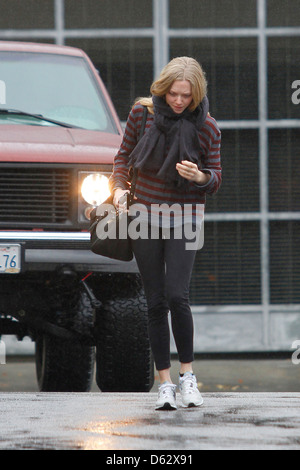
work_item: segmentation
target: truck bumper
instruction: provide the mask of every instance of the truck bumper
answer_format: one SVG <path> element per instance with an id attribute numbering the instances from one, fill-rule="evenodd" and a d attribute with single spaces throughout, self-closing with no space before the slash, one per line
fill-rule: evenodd
<path id="1" fill-rule="evenodd" d="M 87 232 L 67 232 L 13 231 L 0 231 L 0 244 L 20 244 L 22 253 L 22 272 L 27 271 L 52 271 L 63 265 L 72 266 L 73 270 L 80 272 L 88 270 L 96 272 L 111 272 L 137 273 L 138 269 L 135 260 L 128 262 L 114 260 L 94 254 L 90 249 L 90 234 Z"/>

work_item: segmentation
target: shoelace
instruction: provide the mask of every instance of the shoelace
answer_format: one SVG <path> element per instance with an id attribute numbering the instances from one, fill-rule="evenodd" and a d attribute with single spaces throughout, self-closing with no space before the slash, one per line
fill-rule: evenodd
<path id="1" fill-rule="evenodd" d="M 192 376 L 187 376 L 183 378 L 180 382 L 180 385 L 184 393 L 190 393 L 188 394 L 194 393 L 197 389 L 198 391 L 196 382 L 195 377 L 191 375 Z"/>
<path id="2" fill-rule="evenodd" d="M 159 391 L 160 395 L 161 395 L 165 398 L 171 397 L 169 398 L 174 398 L 175 393 L 176 385 L 170 384 L 164 384 L 159 387 Z"/>

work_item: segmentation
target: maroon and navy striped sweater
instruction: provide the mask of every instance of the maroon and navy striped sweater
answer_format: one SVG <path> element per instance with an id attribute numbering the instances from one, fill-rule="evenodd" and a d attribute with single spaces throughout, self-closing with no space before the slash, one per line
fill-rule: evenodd
<path id="1" fill-rule="evenodd" d="M 200 185 L 190 182 L 189 191 L 183 192 L 166 186 L 163 180 L 157 178 L 155 174 L 139 172 L 135 192 L 136 202 L 145 206 L 150 210 L 152 204 L 159 205 L 166 204 L 170 206 L 177 204 L 181 206 L 188 205 L 192 206 L 193 219 L 196 218 L 198 206 L 204 206 L 206 199 L 206 194 L 214 194 L 218 189 L 221 183 L 221 168 L 220 153 L 221 133 L 216 122 L 212 117 L 208 115 L 204 125 L 199 133 L 201 143 L 204 153 L 199 156 L 199 169 L 211 175 L 208 183 L 204 185 Z M 138 103 L 132 108 L 127 121 L 122 143 L 114 161 L 114 168 L 113 173 L 110 179 L 110 188 L 112 191 L 118 188 L 125 189 L 129 189 L 128 176 L 129 178 L 129 169 L 128 165 L 129 157 L 136 144 L 141 126 L 143 114 L 143 106 Z M 152 125 L 154 117 L 152 113 L 148 113 L 145 131 Z"/>

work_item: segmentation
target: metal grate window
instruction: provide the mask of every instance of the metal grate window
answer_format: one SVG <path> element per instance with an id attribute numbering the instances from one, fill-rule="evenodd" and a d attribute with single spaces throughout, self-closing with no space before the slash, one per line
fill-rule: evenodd
<path id="1" fill-rule="evenodd" d="M 54 4 L 53 0 L 43 0 L 42 5 L 40 0 L 10 0 L 9 2 L 6 0 L 0 0 L 0 9 L 1 13 L 0 18 L 0 30 L 4 30 L 7 28 L 13 30 L 15 29 L 20 30 L 28 30 L 29 35 L 32 28 L 36 29 L 53 28 L 55 24 L 54 19 Z"/>
<path id="2" fill-rule="evenodd" d="M 216 196 L 211 197 L 207 197 L 206 213 L 247 212 L 252 212 L 259 211 L 259 171 L 258 148 L 258 130 L 222 130 L 222 148 L 221 152 L 222 158 L 222 175 L 223 181 L 220 189 Z"/>
<path id="3" fill-rule="evenodd" d="M 300 211 L 300 186 L 299 182 L 300 172 L 300 134 L 298 129 L 278 129 L 274 130 L 269 130 L 269 203 L 270 211 Z"/>
<path id="4" fill-rule="evenodd" d="M 273 27 L 294 27 L 294 26 L 298 27 L 300 23 L 300 0 L 267 0 L 267 22 L 268 26 Z"/>
<path id="5" fill-rule="evenodd" d="M 227 0 L 215 0 L 203 1 L 187 0 L 184 2 L 181 0 L 170 0 L 170 28 L 214 28 L 255 27 L 257 22 L 256 15 L 256 0 L 241 0 L 237 1 Z M 183 12 L 183 3 L 184 5 L 184 15 Z"/>
<path id="6" fill-rule="evenodd" d="M 277 221 L 270 224 L 270 278 L 271 300 L 271 304 L 300 304 L 300 246 L 299 242 L 300 238 L 300 221 Z"/>
<path id="7" fill-rule="evenodd" d="M 204 230 L 204 248 L 197 253 L 190 291 L 190 297 L 192 305 L 221 305 L 244 304 L 261 304 L 260 275 L 260 259 L 259 224 L 255 222 L 206 222 Z"/>
<path id="8" fill-rule="evenodd" d="M 299 60 L 300 52 L 300 37 L 289 36 L 285 37 L 272 37 L 268 39 L 268 114 L 270 119 L 287 119 L 300 117 L 299 106 L 294 105 L 291 99 L 292 91 L 291 85 L 295 81 L 300 79 L 300 64 Z"/>
<path id="9" fill-rule="evenodd" d="M 140 28 L 152 26 L 152 0 L 112 0 L 103 0 L 99 1 L 91 0 L 66 0 L 64 4 L 65 24 L 66 28 L 78 28 L 82 29 L 101 28 Z"/>
<path id="10" fill-rule="evenodd" d="M 210 102 L 211 114 L 218 120 L 258 119 L 258 84 L 257 61 L 257 38 L 194 38 L 190 38 L 180 39 L 172 38 L 170 42 L 170 56 L 172 57 L 188 55 L 196 58 L 201 64 L 206 73 L 208 84 L 208 95 Z"/>

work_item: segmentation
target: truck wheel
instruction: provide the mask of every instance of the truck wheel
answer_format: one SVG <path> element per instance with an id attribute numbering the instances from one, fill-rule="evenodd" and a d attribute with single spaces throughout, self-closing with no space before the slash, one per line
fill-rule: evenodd
<path id="1" fill-rule="evenodd" d="M 147 392 L 151 390 L 154 382 L 154 369 L 153 360 L 149 344 L 147 322 L 147 308 L 145 298 L 142 291 L 138 294 L 133 292 L 131 297 L 127 290 L 127 297 L 118 298 L 106 301 L 98 312 L 96 332 L 96 382 L 101 391 L 106 392 Z"/>
<path id="2" fill-rule="evenodd" d="M 86 392 L 90 391 L 93 380 L 95 353 L 94 347 L 85 344 L 75 340 L 67 340 L 63 338 L 47 334 L 38 334 L 36 340 L 35 356 L 37 380 L 40 391 L 49 392 Z M 78 329 L 80 317 L 86 322 L 94 314 L 89 301 L 85 293 L 81 293 L 76 309 L 73 312 L 73 318 L 76 319 L 76 326 Z"/>
<path id="3" fill-rule="evenodd" d="M 38 336 L 36 343 L 36 352 L 35 356 L 36 362 L 36 370 L 39 390 L 46 392 L 86 392 L 90 391 L 93 379 L 94 361 L 94 348 L 77 343 L 64 340 L 45 334 Z"/>

